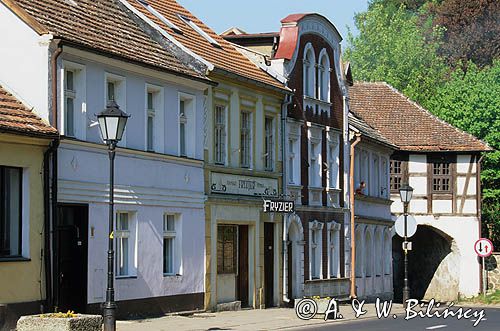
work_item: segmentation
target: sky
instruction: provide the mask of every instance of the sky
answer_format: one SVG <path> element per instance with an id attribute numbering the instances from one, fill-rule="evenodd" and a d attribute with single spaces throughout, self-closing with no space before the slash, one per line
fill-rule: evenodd
<path id="1" fill-rule="evenodd" d="M 218 33 L 220 33 L 229 28 L 235 26 L 240 28 L 249 33 L 280 31 L 280 20 L 293 13 L 309 13 L 314 12 L 319 13 L 325 16 L 334 24 L 341 34 L 344 40 L 344 45 L 347 38 L 347 25 L 357 35 L 354 24 L 354 17 L 355 13 L 366 11 L 368 4 L 368 0 L 248 0 L 244 1 L 238 0 L 176 0 L 185 7 L 206 24 Z"/>

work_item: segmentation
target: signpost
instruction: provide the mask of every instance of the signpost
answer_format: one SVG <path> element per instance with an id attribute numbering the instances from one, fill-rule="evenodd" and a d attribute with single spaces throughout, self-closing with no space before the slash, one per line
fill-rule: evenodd
<path id="1" fill-rule="evenodd" d="M 474 245 L 474 249 L 477 255 L 482 258 L 483 283 L 483 292 L 484 296 L 486 294 L 487 286 L 487 276 L 485 262 L 485 258 L 490 256 L 493 252 L 493 245 L 491 241 L 489 239 L 485 238 L 481 238 L 476 241 Z"/>

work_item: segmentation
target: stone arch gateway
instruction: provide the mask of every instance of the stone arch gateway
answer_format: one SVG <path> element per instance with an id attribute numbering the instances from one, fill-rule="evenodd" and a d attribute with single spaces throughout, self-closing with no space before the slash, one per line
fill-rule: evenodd
<path id="1" fill-rule="evenodd" d="M 461 255 L 458 246 L 452 237 L 436 228 L 429 225 L 418 225 L 416 234 L 410 239 L 413 245 L 413 249 L 409 253 L 409 281 L 411 292 L 411 298 L 427 301 L 431 299 L 442 302 L 456 301 L 458 297 L 460 277 L 460 261 Z M 404 270 L 402 245 L 403 239 L 396 235 L 393 238 L 394 299 L 398 302 L 402 302 L 402 295 L 404 274 Z"/>

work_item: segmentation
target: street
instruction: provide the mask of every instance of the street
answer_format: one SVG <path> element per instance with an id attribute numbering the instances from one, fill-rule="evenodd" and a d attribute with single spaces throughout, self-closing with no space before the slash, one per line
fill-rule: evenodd
<path id="1" fill-rule="evenodd" d="M 392 318 L 382 319 L 372 318 L 360 320 L 351 320 L 343 322 L 328 323 L 323 326 L 319 325 L 297 328 L 294 330 L 321 330 L 350 331 L 378 331 L 401 330 L 408 331 L 425 330 L 462 331 L 469 330 L 500 331 L 500 308 L 493 309 L 485 309 L 485 319 L 473 328 L 474 319 L 468 320 L 454 318 L 450 317 L 446 319 L 440 318 L 421 318 L 417 317 L 408 321 L 404 320 L 404 315 L 398 314 L 396 319 Z M 479 307 L 474 309 L 480 309 Z"/>

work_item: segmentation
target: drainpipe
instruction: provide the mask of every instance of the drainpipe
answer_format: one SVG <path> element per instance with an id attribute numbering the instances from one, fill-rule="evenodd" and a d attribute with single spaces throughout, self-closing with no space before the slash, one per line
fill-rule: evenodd
<path id="1" fill-rule="evenodd" d="M 481 191 L 481 165 L 484 155 L 482 155 L 477 162 L 476 173 L 476 196 L 477 212 L 479 231 L 479 238 L 482 238 L 482 211 L 481 200 L 482 196 Z M 483 274 L 483 269 L 481 263 L 479 263 L 479 275 L 480 275 L 479 279 L 480 285 L 479 284 L 480 293 L 484 293 Z"/>
<path id="2" fill-rule="evenodd" d="M 287 137 L 286 131 L 287 109 L 288 105 L 292 102 L 292 95 L 287 94 L 285 97 L 285 100 L 282 105 L 281 119 L 282 131 L 282 180 L 283 192 L 285 196 L 287 191 L 286 155 L 287 143 L 286 145 Z M 287 224 L 289 215 L 285 213 L 283 221 L 283 247 L 282 251 L 283 275 L 282 283 L 283 289 L 283 301 L 289 304 L 290 300 L 288 297 L 286 282 L 287 275 L 286 268 L 286 259 L 288 251 L 287 244 Z"/>
<path id="3" fill-rule="evenodd" d="M 350 295 L 351 299 L 357 298 L 356 291 L 356 279 L 355 275 L 356 257 L 355 225 L 354 202 L 354 169 L 355 151 L 355 147 L 361 140 L 361 136 L 358 132 L 355 135 L 355 141 L 352 142 L 350 148 L 350 200 L 350 214 L 351 236 L 351 271 L 350 278 L 351 284 Z"/>
<path id="4" fill-rule="evenodd" d="M 52 111 L 52 126 L 58 130 L 58 118 L 57 114 L 58 106 L 57 108 L 58 102 L 57 93 L 58 81 L 57 76 L 58 78 L 57 71 L 57 61 L 59 57 L 62 52 L 62 48 L 58 44 L 62 41 L 59 39 L 55 39 L 54 44 L 56 48 L 53 53 L 51 57 L 51 79 L 52 101 L 51 105 Z"/>
<path id="5" fill-rule="evenodd" d="M 44 251 L 43 258 L 44 256 L 45 279 L 45 294 L 46 292 L 45 306 L 42 312 L 47 311 L 52 311 L 53 303 L 52 288 L 52 284 L 51 251 L 51 224 L 50 219 L 54 212 L 51 208 L 50 200 L 50 168 L 51 170 L 50 161 L 51 157 L 59 145 L 59 139 L 54 139 L 50 144 L 48 148 L 44 153 L 43 164 L 43 178 L 44 200 Z"/>

